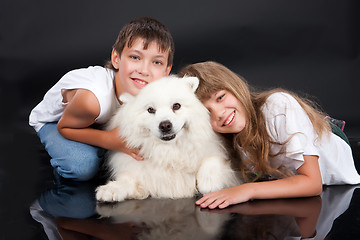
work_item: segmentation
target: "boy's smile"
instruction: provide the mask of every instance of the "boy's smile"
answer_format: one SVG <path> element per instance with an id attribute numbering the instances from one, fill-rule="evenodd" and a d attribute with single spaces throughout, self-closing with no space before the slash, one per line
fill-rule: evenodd
<path id="1" fill-rule="evenodd" d="M 120 56 L 115 50 L 113 50 L 112 57 L 112 65 L 119 71 L 115 72 L 116 89 L 117 97 L 126 92 L 136 96 L 140 90 L 149 83 L 168 75 L 172 67 L 167 65 L 169 51 L 161 52 L 157 43 L 152 41 L 145 50 L 144 47 L 144 41 L 141 37 L 133 41 L 132 46 L 128 47 L 126 44 Z"/>
<path id="2" fill-rule="evenodd" d="M 132 78 L 132 80 L 133 80 L 135 85 L 139 86 L 141 88 L 148 84 L 148 82 L 142 80 L 137 78 Z"/>

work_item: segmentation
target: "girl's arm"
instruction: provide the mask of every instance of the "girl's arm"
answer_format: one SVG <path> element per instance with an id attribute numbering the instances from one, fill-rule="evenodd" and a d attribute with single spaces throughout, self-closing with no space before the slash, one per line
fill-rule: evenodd
<path id="1" fill-rule="evenodd" d="M 67 99 L 68 103 L 61 118 L 58 123 L 58 129 L 61 135 L 68 139 L 104 148 L 105 149 L 120 151 L 127 153 L 137 160 L 143 160 L 138 155 L 138 149 L 131 149 L 127 148 L 125 140 L 118 135 L 117 129 L 107 131 L 91 128 L 90 126 L 95 123 L 95 120 L 100 113 L 100 106 L 98 101 L 94 94 L 91 91 L 83 89 L 77 89 L 75 93 L 71 95 L 70 99 Z"/>
<path id="2" fill-rule="evenodd" d="M 234 187 L 225 189 L 215 192 L 204 194 L 203 197 L 196 202 L 202 208 L 208 207 L 212 209 L 217 207 L 224 208 L 230 205 L 245 202 L 254 199 L 264 199 L 285 198 L 306 197 L 319 195 L 322 191 L 322 180 L 318 162 L 318 156 L 304 155 L 304 162 L 302 166 L 298 168 L 297 175 L 282 179 L 272 181 L 247 183 Z"/>

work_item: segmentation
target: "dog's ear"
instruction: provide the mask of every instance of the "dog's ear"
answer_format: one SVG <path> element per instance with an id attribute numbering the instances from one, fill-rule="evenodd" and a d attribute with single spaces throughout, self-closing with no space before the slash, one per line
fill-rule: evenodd
<path id="1" fill-rule="evenodd" d="M 199 79 L 196 77 L 191 77 L 185 76 L 184 79 L 189 85 L 190 87 L 193 91 L 194 92 L 195 92 L 199 85 Z"/>
<path id="2" fill-rule="evenodd" d="M 130 101 L 135 97 L 128 93 L 122 93 L 124 94 L 120 95 L 119 99 L 122 103 L 126 103 Z"/>

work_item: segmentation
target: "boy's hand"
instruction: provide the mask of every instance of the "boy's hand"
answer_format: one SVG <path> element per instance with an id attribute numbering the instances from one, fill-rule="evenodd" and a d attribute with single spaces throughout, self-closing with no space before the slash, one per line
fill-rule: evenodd
<path id="1" fill-rule="evenodd" d="M 129 155 L 136 160 L 141 161 L 145 159 L 139 155 L 139 150 L 141 149 L 132 148 L 128 148 L 125 139 L 120 136 L 119 135 L 118 128 L 116 128 L 114 129 L 109 131 L 111 144 L 109 149 L 117 151 L 123 152 Z"/>

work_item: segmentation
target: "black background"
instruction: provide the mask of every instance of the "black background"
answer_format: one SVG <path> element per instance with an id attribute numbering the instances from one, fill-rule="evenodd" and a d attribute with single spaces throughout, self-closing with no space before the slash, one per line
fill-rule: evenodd
<path id="1" fill-rule="evenodd" d="M 359 86 L 360 66 L 360 0 L 279 0 L 217 1 L 213 0 L 191 1 L 149 1 L 89 0 L 85 1 L 67 0 L 58 1 L 44 0 L 1 0 L 0 8 L 0 150 L 3 154 L 0 158 L 0 221 L 2 226 L 0 230 L 0 240 L 15 233 L 14 239 L 24 239 L 15 236 L 36 236 L 38 229 L 28 213 L 28 207 L 35 197 L 39 180 L 39 141 L 32 128 L 28 126 L 28 116 L 32 108 L 40 101 L 47 90 L 53 85 L 68 71 L 93 65 L 103 65 L 110 56 L 113 44 L 122 26 L 133 18 L 141 16 L 150 16 L 159 20 L 169 28 L 174 38 L 176 48 L 174 65 L 172 73 L 176 73 L 181 67 L 191 63 L 209 60 L 218 61 L 246 78 L 251 85 L 262 88 L 279 87 L 314 96 L 316 100 L 329 115 L 347 122 L 345 130 L 349 137 L 360 138 Z"/>
<path id="2" fill-rule="evenodd" d="M 59 1 L 40 0 L 24 1 L 1 1 L 0 10 L 0 71 L 2 103 L 7 111 L 16 110 L 13 117 L 27 118 L 29 111 L 40 101 L 44 94 L 62 75 L 73 69 L 95 65 L 102 65 L 110 56 L 111 48 L 121 27 L 133 18 L 141 16 L 152 16 L 167 25 L 174 37 L 176 49 L 173 73 L 186 64 L 208 60 L 218 61 L 246 78 L 250 84 L 259 87 L 281 87 L 300 92 L 304 92 L 314 96 L 325 111 L 334 117 L 347 120 L 347 130 L 360 127 L 360 115 L 358 111 L 360 62 L 359 54 L 360 40 L 360 3 L 356 0 L 316 0 L 294 1 L 290 0 L 220 1 L 211 0 L 203 1 Z M 9 118 L 9 114 L 3 112 L 2 120 Z"/>

